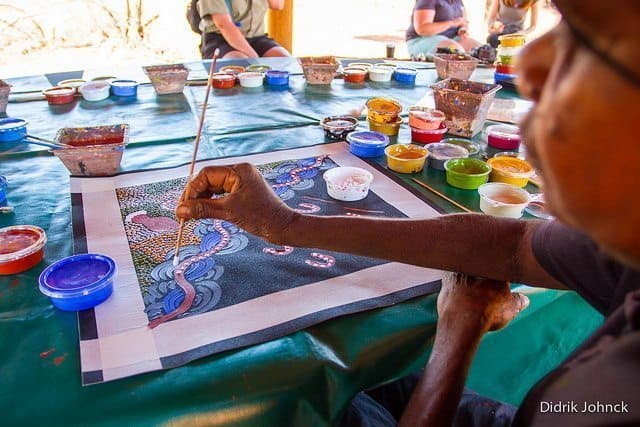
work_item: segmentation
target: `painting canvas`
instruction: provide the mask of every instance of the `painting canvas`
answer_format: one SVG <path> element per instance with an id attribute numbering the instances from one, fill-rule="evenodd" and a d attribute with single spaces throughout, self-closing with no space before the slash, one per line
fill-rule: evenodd
<path id="1" fill-rule="evenodd" d="M 72 178 L 72 193 L 75 252 L 101 252 L 115 259 L 119 269 L 112 297 L 103 304 L 79 314 L 83 383 L 88 384 L 115 379 L 153 370 L 175 367 L 207 355 L 276 338 L 333 317 L 394 303 L 438 289 L 439 271 L 324 250 L 272 245 L 228 222 L 213 218 L 186 222 L 178 266 L 172 266 L 179 223 L 173 213 L 186 183 L 187 167 L 156 171 L 126 173 L 110 178 Z M 392 217 L 428 217 L 438 215 L 430 206 L 370 165 L 350 155 L 346 144 L 338 143 L 301 149 L 201 162 L 197 166 L 249 161 L 256 165 L 273 190 L 293 209 L 316 215 L 334 215 Z M 328 197 L 322 175 L 326 170 L 342 165 L 363 167 L 375 175 L 372 189 L 363 201 L 341 202 Z M 222 323 L 226 328 L 213 328 Z"/>

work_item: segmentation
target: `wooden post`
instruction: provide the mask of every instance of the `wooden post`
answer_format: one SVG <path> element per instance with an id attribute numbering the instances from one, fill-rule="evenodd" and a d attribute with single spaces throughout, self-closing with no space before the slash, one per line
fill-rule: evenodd
<path id="1" fill-rule="evenodd" d="M 268 19 L 268 32 L 269 36 L 279 43 L 283 47 L 293 54 L 293 0 L 285 0 L 283 10 L 269 10 Z"/>

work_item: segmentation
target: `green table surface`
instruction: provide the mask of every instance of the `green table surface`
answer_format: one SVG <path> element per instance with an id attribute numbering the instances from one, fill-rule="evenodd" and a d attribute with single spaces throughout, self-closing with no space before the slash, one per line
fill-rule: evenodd
<path id="1" fill-rule="evenodd" d="M 8 202 L 16 208 L 12 214 L 0 215 L 0 227 L 28 223 L 45 228 L 48 238 L 43 261 L 28 272 L 0 278 L 0 404 L 3 425 L 95 426 L 208 425 L 225 426 L 286 425 L 319 426 L 333 424 L 356 392 L 388 382 L 423 367 L 432 346 L 437 320 L 434 295 L 419 297 L 397 305 L 334 319 L 270 342 L 206 357 L 181 367 L 82 388 L 76 314 L 57 310 L 37 288 L 38 275 L 48 265 L 73 253 L 68 171 L 51 153 L 20 143 L 0 149 L 0 173 L 8 178 Z M 199 159 L 233 156 L 327 142 L 317 121 L 327 115 L 347 113 L 373 95 L 394 96 L 407 108 L 428 94 L 428 84 L 436 80 L 435 70 L 421 70 L 416 87 L 401 87 L 395 84 L 352 88 L 337 79 L 330 87 L 309 87 L 300 76 L 291 76 L 291 89 L 279 93 L 265 88 L 250 92 L 239 88 L 226 92 L 216 91 L 210 101 L 205 134 L 199 151 Z M 603 318 L 574 293 L 521 287 L 530 297 L 532 305 L 504 330 L 486 335 L 472 366 L 467 386 L 491 397 L 518 405 L 528 389 L 566 356 L 600 324 Z M 8 115 L 29 118 L 30 126 L 44 136 L 52 136 L 59 127 L 99 123 L 117 118 L 131 122 L 133 142 L 126 149 L 120 169 L 130 171 L 175 166 L 189 161 L 204 87 L 188 87 L 182 96 L 156 97 L 147 87 L 133 104 L 123 106 L 112 100 L 85 110 L 81 102 L 66 111 L 57 111 L 41 101 L 8 105 Z M 415 175 L 396 175 L 400 181 L 420 192 L 444 213 L 458 210 L 410 180 L 417 177 L 477 212 L 478 193 L 447 187 L 443 172 L 427 169 Z M 405 123 L 396 141 L 406 142 L 411 138 Z M 490 70 L 477 70 L 474 79 L 488 81 Z M 430 242 L 426 241 L 418 250 L 428 250 Z M 385 168 L 384 158 L 372 160 Z M 515 97 L 514 93 L 501 93 L 502 97 Z"/>

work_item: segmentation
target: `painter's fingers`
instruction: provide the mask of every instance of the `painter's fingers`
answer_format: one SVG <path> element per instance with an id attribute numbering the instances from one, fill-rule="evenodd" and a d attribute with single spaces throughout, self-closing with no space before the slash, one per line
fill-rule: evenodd
<path id="1" fill-rule="evenodd" d="M 530 301 L 528 297 L 519 293 L 511 293 L 510 300 L 504 308 L 503 310 L 490 328 L 490 330 L 495 331 L 503 328 L 511 321 L 522 311 L 528 307 Z"/>
<path id="2" fill-rule="evenodd" d="M 214 194 L 220 194 L 231 193 L 237 189 L 241 180 L 233 166 L 210 166 L 203 169 L 194 177 L 189 186 L 189 190 L 188 199 L 210 198 Z"/>
<path id="3" fill-rule="evenodd" d="M 229 212 L 226 206 L 226 201 L 224 198 L 214 199 L 204 199 L 187 200 L 180 203 L 176 210 L 176 216 L 181 219 L 197 219 L 212 218 L 226 220 L 231 220 Z"/>

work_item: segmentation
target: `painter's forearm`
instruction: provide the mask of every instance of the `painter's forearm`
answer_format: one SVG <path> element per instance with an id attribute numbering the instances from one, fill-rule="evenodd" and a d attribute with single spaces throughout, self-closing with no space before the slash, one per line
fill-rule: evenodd
<path id="1" fill-rule="evenodd" d="M 255 50 L 251 46 L 246 39 L 238 29 L 235 26 L 225 25 L 219 28 L 222 35 L 227 43 L 236 50 L 242 52 L 250 57 L 257 57 Z"/>
<path id="2" fill-rule="evenodd" d="M 334 217 L 303 215 L 285 232 L 284 244 L 301 247 L 310 247 L 356 254 L 432 268 L 465 273 L 471 275 L 509 281 L 520 279 L 521 272 L 516 259 L 525 231 L 525 221 L 498 218 L 477 214 L 456 214 L 430 219 L 390 219 L 355 217 Z"/>
<path id="3" fill-rule="evenodd" d="M 401 426 L 452 426 L 464 387 L 470 366 L 482 336 L 485 332 L 480 319 L 471 316 L 466 318 L 439 319 L 438 327 L 432 353 L 423 375 L 412 395 L 399 424 Z"/>

